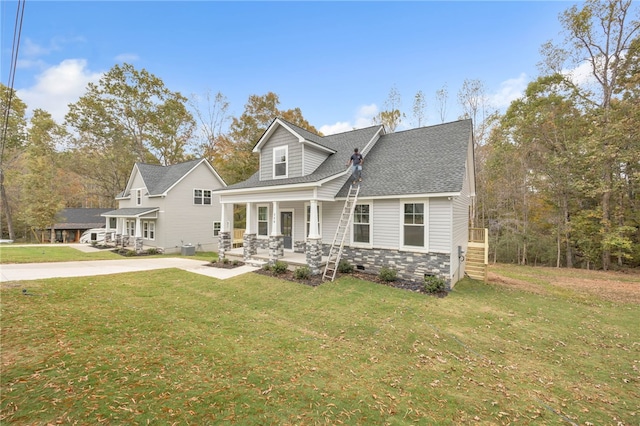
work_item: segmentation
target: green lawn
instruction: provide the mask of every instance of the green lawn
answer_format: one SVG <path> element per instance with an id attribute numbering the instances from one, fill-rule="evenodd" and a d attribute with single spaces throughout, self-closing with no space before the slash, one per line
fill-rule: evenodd
<path id="1" fill-rule="evenodd" d="M 634 425 L 640 423 L 640 309 L 639 305 L 566 297 L 562 294 L 539 294 L 466 280 L 457 284 L 454 291 L 440 299 L 346 277 L 314 288 L 252 273 L 222 281 L 174 269 L 75 279 L 54 279 L 4 285 L 1 291 L 1 385 L 0 424 L 208 424 L 223 423 L 273 425 L 296 424 L 553 424 Z"/>
<path id="2" fill-rule="evenodd" d="M 72 247 L 64 246 L 57 247 L 42 245 L 14 247 L 10 246 L 0 246 L 0 263 L 29 263 L 96 260 L 124 259 L 121 255 L 114 253 L 107 249 L 89 253 L 86 253 Z M 205 259 L 210 261 L 217 259 L 217 254 L 213 252 L 199 252 L 194 256 L 190 256 L 190 258 Z M 166 255 L 173 257 L 182 257 L 179 255 Z M 151 257 L 161 257 L 164 255 L 155 255 Z"/>

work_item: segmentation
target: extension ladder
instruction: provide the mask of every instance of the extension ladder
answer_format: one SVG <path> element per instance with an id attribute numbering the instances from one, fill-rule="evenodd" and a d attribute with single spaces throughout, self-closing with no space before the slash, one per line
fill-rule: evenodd
<path id="1" fill-rule="evenodd" d="M 356 203 L 360 188 L 359 184 L 353 184 L 350 187 L 336 231 L 329 253 L 323 276 L 323 281 L 329 279 L 332 281 L 335 279 L 342 253 L 347 233 L 352 218 L 355 210 Z"/>

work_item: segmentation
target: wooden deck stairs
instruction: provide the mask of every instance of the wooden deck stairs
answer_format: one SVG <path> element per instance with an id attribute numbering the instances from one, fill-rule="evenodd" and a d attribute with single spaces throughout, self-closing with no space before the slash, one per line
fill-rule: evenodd
<path id="1" fill-rule="evenodd" d="M 349 225 L 353 216 L 360 187 L 359 183 L 350 187 L 336 231 L 332 244 L 330 248 L 329 254 L 323 275 L 323 281 L 330 279 L 333 282 L 336 276 L 346 237 L 349 229 Z"/>
<path id="2" fill-rule="evenodd" d="M 465 272 L 470 278 L 487 282 L 488 250 L 488 229 L 484 228 L 469 228 L 469 241 L 466 256 L 466 263 Z"/>

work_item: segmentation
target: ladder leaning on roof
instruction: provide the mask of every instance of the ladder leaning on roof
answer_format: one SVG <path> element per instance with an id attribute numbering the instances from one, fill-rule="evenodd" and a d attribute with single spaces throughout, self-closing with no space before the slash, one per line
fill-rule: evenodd
<path id="1" fill-rule="evenodd" d="M 323 276 L 323 281 L 329 279 L 333 281 L 336 275 L 339 263 L 341 258 L 347 232 L 355 210 L 356 203 L 360 188 L 359 184 L 355 185 L 351 185 L 346 199 L 338 226 L 329 253 Z"/>

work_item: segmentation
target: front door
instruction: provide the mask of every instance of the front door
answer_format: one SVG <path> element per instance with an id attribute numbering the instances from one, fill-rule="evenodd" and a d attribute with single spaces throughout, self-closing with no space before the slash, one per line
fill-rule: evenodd
<path id="1" fill-rule="evenodd" d="M 283 235 L 284 243 L 284 249 L 292 249 L 292 243 L 293 221 L 293 212 L 287 211 L 281 211 L 281 234 Z"/>

